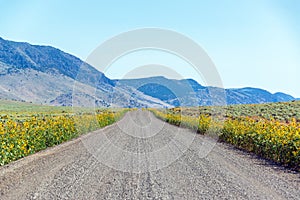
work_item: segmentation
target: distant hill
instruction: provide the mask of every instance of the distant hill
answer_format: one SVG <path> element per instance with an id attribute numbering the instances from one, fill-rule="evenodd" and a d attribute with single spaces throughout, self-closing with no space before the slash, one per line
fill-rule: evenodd
<path id="1" fill-rule="evenodd" d="M 128 86 L 132 87 L 145 94 L 154 97 L 163 101 L 173 106 L 178 106 L 182 105 L 189 106 L 198 105 L 199 98 L 195 95 L 195 91 L 206 89 L 195 81 L 190 79 L 179 80 L 169 79 L 161 76 L 158 77 L 154 77 L 138 79 L 131 79 L 115 80 L 117 86 L 121 87 Z"/>
<path id="2" fill-rule="evenodd" d="M 226 104 L 255 104 L 271 102 L 281 102 L 295 100 L 295 98 L 290 95 L 282 93 L 277 93 L 273 94 L 265 90 L 257 88 L 250 88 L 250 87 L 235 89 L 226 89 L 224 90 L 220 88 L 208 87 L 203 86 L 191 79 L 179 80 L 168 79 L 164 77 L 152 77 L 148 78 L 134 79 L 120 80 L 116 80 L 117 85 L 127 85 L 133 87 L 142 92 L 146 94 L 154 97 L 174 106 L 180 106 L 211 105 L 217 103 L 221 104 L 226 102 Z M 218 102 L 218 100 L 224 98 L 225 102 Z"/>
<path id="3" fill-rule="evenodd" d="M 210 87 L 206 87 L 201 85 L 193 79 L 175 80 L 166 78 L 161 76 L 155 77 L 136 79 L 114 80 L 110 79 L 93 67 L 76 57 L 51 46 L 32 45 L 28 43 L 8 41 L 0 38 L 0 98 L 43 104 L 70 106 L 72 105 L 79 106 L 128 107 L 157 107 L 190 106 L 220 104 L 247 104 L 286 101 L 296 100 L 295 98 L 287 94 L 281 93 L 272 94 L 268 91 L 256 88 L 225 89 Z M 225 97 L 224 101 L 222 101 L 222 97 Z"/>
<path id="4" fill-rule="evenodd" d="M 292 96 L 284 93 L 278 92 L 274 94 L 275 97 L 277 102 L 282 102 L 295 100 L 299 100 L 300 99 L 296 99 Z"/>

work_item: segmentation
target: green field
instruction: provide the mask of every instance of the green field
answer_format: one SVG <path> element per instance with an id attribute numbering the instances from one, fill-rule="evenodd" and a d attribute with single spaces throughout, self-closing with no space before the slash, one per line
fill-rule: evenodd
<path id="1" fill-rule="evenodd" d="M 9 118 L 19 120 L 24 120 L 29 117 L 36 116 L 59 116 L 69 114 L 67 115 L 82 114 L 94 114 L 96 113 L 108 111 L 117 112 L 122 109 L 115 108 L 113 109 L 98 108 L 88 107 L 76 107 L 56 106 L 40 105 L 31 103 L 15 101 L 4 100 L 0 100 L 0 119 L 5 119 Z"/>
<path id="2" fill-rule="evenodd" d="M 31 115 L 31 114 L 42 113 L 46 114 L 49 113 L 53 113 L 57 114 L 62 113 L 71 113 L 79 111 L 88 112 L 92 111 L 94 109 L 92 108 L 78 108 L 59 106 L 54 106 L 40 105 L 31 103 L 15 101 L 4 100 L 0 100 L 0 114 L 3 115 L 12 115 L 14 116 L 19 114 L 19 113 Z"/>

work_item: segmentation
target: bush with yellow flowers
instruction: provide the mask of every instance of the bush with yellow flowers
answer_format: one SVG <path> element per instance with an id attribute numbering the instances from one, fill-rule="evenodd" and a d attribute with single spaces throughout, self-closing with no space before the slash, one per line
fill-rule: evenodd
<path id="1" fill-rule="evenodd" d="M 124 114 L 125 110 L 117 112 L 102 111 L 95 114 L 87 114 L 73 115 L 69 114 L 56 116 L 47 116 L 39 115 L 28 118 L 24 120 L 12 119 L 6 116 L 0 120 L 0 165 L 3 165 L 48 147 L 56 145 L 76 137 L 84 133 L 95 130 L 113 123 L 117 120 Z"/>
<path id="2" fill-rule="evenodd" d="M 197 117 L 187 116 L 179 114 L 175 114 L 166 112 L 164 112 L 154 109 L 149 109 L 155 116 L 171 124 L 185 128 L 189 128 L 196 131 L 201 134 L 205 134 L 208 130 L 213 130 L 217 132 L 219 132 L 220 127 L 219 123 L 213 120 L 212 121 L 212 117 L 206 114 L 202 114 Z"/>
<path id="3" fill-rule="evenodd" d="M 294 167 L 299 170 L 300 162 L 300 123 L 293 119 L 288 124 L 277 121 L 273 119 L 269 120 L 263 119 L 254 119 L 247 117 L 243 117 L 235 119 L 228 119 L 224 124 L 220 138 L 223 141 L 230 143 L 239 148 L 244 149 L 248 151 L 253 152 L 263 157 L 288 166 Z"/>

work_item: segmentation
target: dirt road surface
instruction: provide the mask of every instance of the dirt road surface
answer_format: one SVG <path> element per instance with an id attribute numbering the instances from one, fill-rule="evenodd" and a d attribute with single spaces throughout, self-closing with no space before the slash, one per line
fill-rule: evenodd
<path id="1" fill-rule="evenodd" d="M 218 143 L 214 140 L 196 134 L 189 130 L 176 127 L 165 123 L 146 111 L 136 111 L 125 114 L 124 118 L 117 123 L 100 130 L 87 134 L 76 139 L 27 157 L 0 168 L 0 200 L 19 199 L 125 199 L 300 199 L 300 174 L 282 168 L 244 152 L 235 149 L 225 144 Z"/>

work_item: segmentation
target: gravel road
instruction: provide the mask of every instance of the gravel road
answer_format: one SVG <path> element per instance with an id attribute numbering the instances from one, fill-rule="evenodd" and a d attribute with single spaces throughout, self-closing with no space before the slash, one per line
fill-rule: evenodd
<path id="1" fill-rule="evenodd" d="M 249 154 L 235 149 L 228 145 L 219 143 L 214 140 L 196 134 L 189 130 L 176 127 L 157 119 L 150 113 L 146 111 L 135 111 L 126 114 L 123 119 L 117 123 L 100 130 L 87 134 L 76 139 L 27 157 L 0 168 L 0 200 L 17 199 L 123 199 L 296 199 L 300 199 L 300 174 L 282 168 Z"/>

